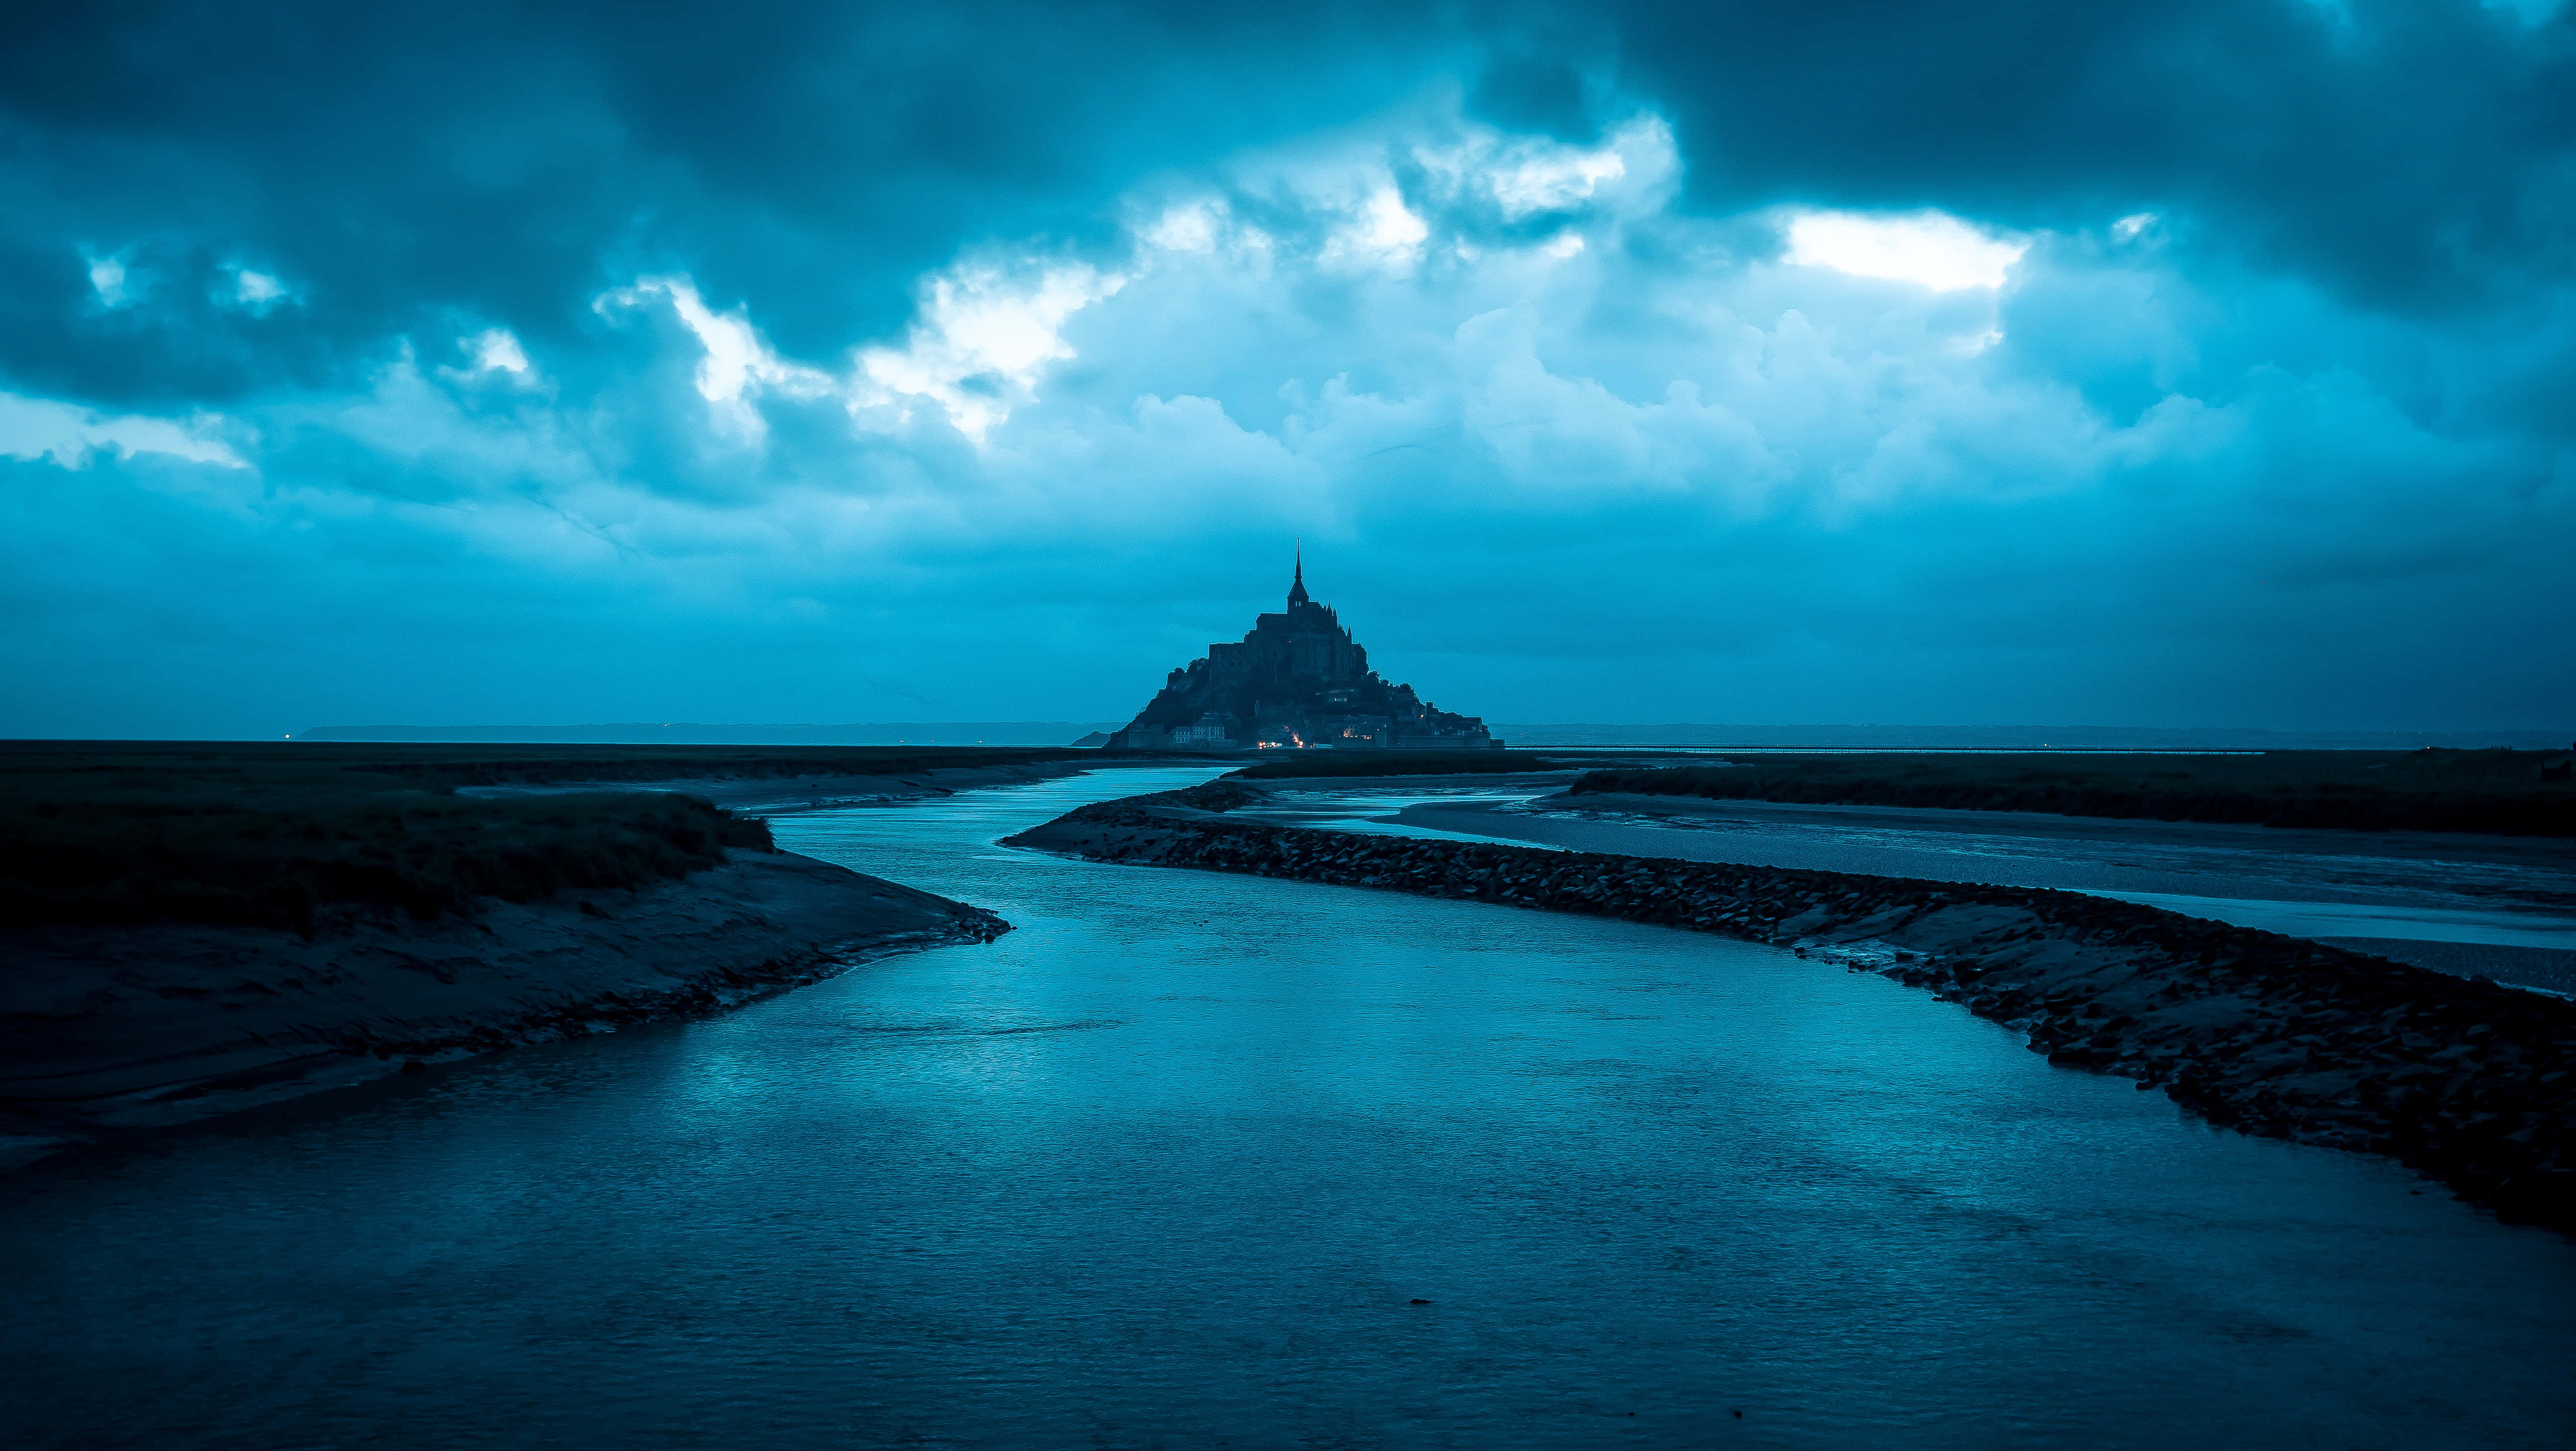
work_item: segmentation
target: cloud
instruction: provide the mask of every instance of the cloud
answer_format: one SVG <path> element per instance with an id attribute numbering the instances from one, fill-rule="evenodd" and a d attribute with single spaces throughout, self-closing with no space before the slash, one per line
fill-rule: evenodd
<path id="1" fill-rule="evenodd" d="M 486 372 L 506 372 L 524 377 L 532 372 L 531 366 L 517 338 L 506 329 L 492 328 L 477 334 L 471 341 L 476 371 Z"/>
<path id="2" fill-rule="evenodd" d="M 792 399 L 815 399 L 834 390 L 833 380 L 823 371 L 784 360 L 759 336 L 742 310 L 718 313 L 705 303 L 692 279 L 666 276 L 641 279 L 634 284 L 602 295 L 593 305 L 600 313 L 643 307 L 653 298 L 664 299 L 703 351 L 695 372 L 696 391 L 709 407 L 709 415 L 732 439 L 754 445 L 766 436 L 767 423 L 757 404 L 764 392 Z"/>
<path id="3" fill-rule="evenodd" d="M 1047 365 L 1076 356 L 1061 334 L 1068 317 L 1123 288 L 1127 279 L 1078 263 L 1032 261 L 1014 267 L 987 263 L 963 264 L 929 279 L 906 346 L 862 348 L 857 359 L 858 380 L 850 389 L 853 410 L 905 409 L 913 398 L 935 402 L 959 432 L 979 442 L 1019 404 L 1035 400 L 1039 375 Z M 1185 228 L 1180 235 L 1184 246 L 1196 236 Z M 1156 235 L 1168 238 L 1175 234 L 1166 227 Z"/>
<path id="4" fill-rule="evenodd" d="M 100 305 L 112 309 L 129 306 L 137 300 L 128 290 L 129 276 L 124 262 L 119 258 L 104 257 L 87 259 L 87 276 Z"/>
<path id="5" fill-rule="evenodd" d="M 285 283 L 275 276 L 242 267 L 230 268 L 231 286 L 227 301 L 262 317 L 281 303 L 290 300 L 291 294 Z"/>
<path id="6" fill-rule="evenodd" d="M 451 311 L 494 320 L 541 352 L 580 343 L 587 303 L 605 284 L 686 272 L 708 297 L 755 305 L 784 354 L 812 360 L 897 331 L 910 312 L 910 285 L 976 239 L 1046 235 L 1077 248 L 1103 234 L 1096 208 L 1143 173 L 1211 164 L 1246 146 L 1346 120 L 1411 93 L 1464 38 L 1430 6 L 1314 6 L 1290 22 L 1272 6 L 1136 4 L 1061 10 L 1002 0 L 929 7 L 781 0 L 737 8 L 720 24 L 669 0 L 531 11 L 504 0 L 352 9 L 315 0 L 248 0 L 225 11 L 147 0 L 115 12 L 57 12 L 0 45 L 0 193 L 0 378 L 121 408 L 232 400 L 380 364 L 384 337 L 425 332 Z M 209 349 L 202 330 L 107 326 L 81 251 L 165 275 L 154 300 L 175 309 L 231 292 L 225 261 L 249 258 L 307 305 L 268 317 L 256 347 Z M 1383 47 L 1417 40 L 1433 52 L 1389 65 Z"/>
<path id="7" fill-rule="evenodd" d="M 1617 0 L 1598 9 L 1600 26 L 1619 36 L 1623 80 L 1668 115 L 1697 163 L 1689 182 L 1702 205 L 1719 210 L 1818 204 L 1853 210 L 1941 209 L 2016 230 L 2067 227 L 2085 214 L 2155 212 L 2196 218 L 2192 245 L 2224 258 L 2303 272 L 2358 305 L 2437 310 L 2504 300 L 2545 272 L 2576 226 L 2576 173 L 2566 165 L 2576 107 L 2576 62 L 2559 15 L 2542 24 L 2472 0 L 2401 0 L 2334 11 L 2299 0 L 2023 7 L 1715 6 Z"/>
<path id="8" fill-rule="evenodd" d="M 1334 230 L 1320 258 L 1327 265 L 1378 267 L 1400 272 L 1409 269 L 1418 258 L 1420 245 L 1429 234 L 1429 226 L 1409 209 L 1401 192 L 1390 182 L 1380 182 L 1349 208 L 1348 220 Z"/>
<path id="9" fill-rule="evenodd" d="M 1936 212 L 1886 216 L 1828 211 L 1797 211 L 1786 220 L 1788 247 L 1783 260 L 1793 265 L 1828 267 L 1855 275 L 1915 283 L 1938 291 L 2002 287 L 2012 265 L 2028 250 L 2028 243 L 1995 238 L 1955 217 Z M 2134 219 L 2125 218 L 2113 225 L 2116 235 Z"/>
<path id="10" fill-rule="evenodd" d="M 0 454 L 23 460 L 45 459 L 65 469 L 83 469 L 102 451 L 128 460 L 139 454 L 163 455 L 188 462 L 234 469 L 248 468 L 247 463 L 214 434 L 222 422 L 214 419 L 175 420 L 134 416 L 104 416 L 73 404 L 0 392 Z"/>

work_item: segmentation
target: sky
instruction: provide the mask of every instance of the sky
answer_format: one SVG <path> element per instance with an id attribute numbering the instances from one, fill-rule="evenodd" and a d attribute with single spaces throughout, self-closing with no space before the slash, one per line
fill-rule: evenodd
<path id="1" fill-rule="evenodd" d="M 2576 20 L 2558 1 L 1844 4 L 278 4 L 12 7 L 0 40 L 0 736 L 261 737 L 322 725 L 1126 719 L 1184 662 L 1280 606 L 1294 549 L 1385 675 L 1498 721 L 2006 723 L 2396 730 L 2559 729 L 2576 716 Z"/>

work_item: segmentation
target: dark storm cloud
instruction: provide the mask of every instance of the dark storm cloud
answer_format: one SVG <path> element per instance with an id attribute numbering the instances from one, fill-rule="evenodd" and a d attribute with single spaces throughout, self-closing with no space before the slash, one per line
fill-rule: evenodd
<path id="1" fill-rule="evenodd" d="M 2168 208 L 2201 218 L 2207 246 L 2319 276 L 2371 303 L 2415 307 L 2482 301 L 2569 265 L 2576 224 L 2576 25 L 2563 8 L 2535 28 L 2510 9 L 2462 0 L 2354 0 L 2350 6 L 2210 0 L 1924 5 L 1887 3 L 1766 5 L 1611 4 L 1603 12 L 1618 36 L 1622 79 L 1668 109 L 1694 162 L 1694 193 L 1721 209 L 1779 201 L 1867 207 L 1938 206 L 2020 226 L 2064 226 L 2107 211 Z"/>
<path id="2" fill-rule="evenodd" d="M 826 353 L 900 321 L 910 278 L 975 236 L 1098 235 L 1098 204 L 1142 170 L 1201 162 L 1254 139 L 1347 118 L 1403 93 L 1439 62 L 1399 6 L 1348 10 L 1254 6 L 845 5 L 796 1 L 761 5 L 217 4 L 21 7 L 0 31 L 0 185 L 11 199 L 0 235 L 0 372 L 37 389 L 120 405 L 220 402 L 277 382 L 312 383 L 380 360 L 385 339 L 458 309 L 542 338 L 567 335 L 605 282 L 658 268 L 690 269 L 713 298 L 760 300 L 789 352 Z M 235 256 L 286 281 L 306 305 L 263 326 L 255 349 L 206 326 L 214 258 Z M 83 264 L 91 256 L 122 258 L 148 292 L 127 309 L 100 308 Z"/>
<path id="3" fill-rule="evenodd" d="M 961 5 L 160 5 L 24 7 L 0 36 L 0 178 L 13 202 L 0 226 L 0 372 L 30 387 L 123 406 L 217 403 L 277 382 L 312 384 L 381 362 L 386 339 L 460 310 L 541 338 L 568 334 L 599 287 L 641 270 L 688 270 L 717 302 L 753 301 L 789 355 L 819 357 L 900 322 L 907 281 L 974 237 L 1102 238 L 1101 200 L 1140 175 L 1365 113 L 1443 71 L 1471 76 L 1470 105 L 1505 126 L 1588 140 L 1604 114 L 1650 100 L 1679 126 L 1693 195 L 1716 213 L 1782 201 L 1861 207 L 1935 206 L 2017 226 L 2064 226 L 2121 210 L 2164 209 L 2195 218 L 2193 242 L 2306 274 L 2379 305 L 2460 304 L 2567 264 L 2576 227 L 2576 32 L 2564 14 L 2537 28 L 2475 3 L 1986 4 L 1525 6 L 1446 16 L 1399 7 Z M 211 302 L 228 262 L 274 272 L 303 304 L 262 321 Z M 123 260 L 145 295 L 123 310 L 99 307 L 85 258 Z"/>

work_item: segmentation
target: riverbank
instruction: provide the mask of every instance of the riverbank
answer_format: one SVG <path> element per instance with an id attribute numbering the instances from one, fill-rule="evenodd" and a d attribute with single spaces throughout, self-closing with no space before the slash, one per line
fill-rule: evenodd
<path id="1" fill-rule="evenodd" d="M 0 1164 L 120 1130 L 190 1122 L 427 1063 L 722 1008 L 831 976 L 869 957 L 949 943 L 989 941 L 1009 925 L 974 907 L 787 852 L 732 851 L 720 866 L 630 889 L 565 890 L 533 903 L 487 902 L 475 914 L 422 921 L 375 915 L 328 923 L 312 933 L 220 922 L 14 927 L 0 936 L 0 1142 Z"/>
<path id="2" fill-rule="evenodd" d="M 2285 937 L 2078 893 L 1304 830 L 1227 815 L 1259 799 L 1258 789 L 1228 780 L 1188 791 L 1088 805 L 1004 843 L 1113 862 L 1237 872 L 1623 918 L 1755 940 L 1929 990 L 2016 1030 L 2054 1063 L 2133 1078 L 2212 1122 L 2253 1134 L 2394 1157 L 2508 1218 L 2576 1232 L 2576 1004 Z"/>

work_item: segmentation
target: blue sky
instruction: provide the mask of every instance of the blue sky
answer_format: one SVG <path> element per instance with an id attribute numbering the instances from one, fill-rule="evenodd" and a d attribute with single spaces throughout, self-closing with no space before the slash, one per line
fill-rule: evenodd
<path id="1" fill-rule="evenodd" d="M 1125 718 L 1170 669 L 1277 605 L 1293 540 L 1382 668 L 1447 706 L 1501 720 L 2005 722 L 2430 730 L 2559 726 L 2576 707 L 2576 23 L 2556 5 L 2232 4 L 1861 6 L 119 6 L 0 21 L 0 735 L 259 736 L 320 724 Z"/>

